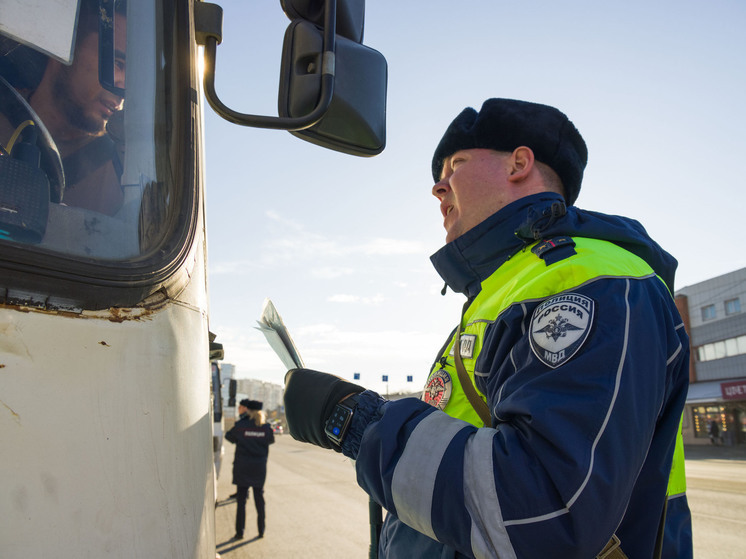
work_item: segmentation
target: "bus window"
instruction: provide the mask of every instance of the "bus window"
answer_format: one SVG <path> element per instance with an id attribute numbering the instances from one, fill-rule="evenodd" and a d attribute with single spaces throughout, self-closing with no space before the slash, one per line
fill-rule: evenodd
<path id="1" fill-rule="evenodd" d="M 186 163 L 194 158 L 177 155 L 194 150 L 195 123 L 191 100 L 195 79 L 178 60 L 187 51 L 188 37 L 176 37 L 173 30 L 186 28 L 173 20 L 185 17 L 184 10 L 175 10 L 170 2 L 111 0 L 81 0 L 71 64 L 67 64 L 13 37 L 0 35 L 0 245 L 4 260 L 11 260 L 14 249 L 25 262 L 36 257 L 39 267 L 63 266 L 67 272 L 74 261 L 86 263 L 86 278 L 97 276 L 96 263 L 107 286 L 120 279 L 125 282 L 169 266 L 168 259 L 184 254 L 184 244 L 193 237 L 196 203 L 194 170 Z"/>

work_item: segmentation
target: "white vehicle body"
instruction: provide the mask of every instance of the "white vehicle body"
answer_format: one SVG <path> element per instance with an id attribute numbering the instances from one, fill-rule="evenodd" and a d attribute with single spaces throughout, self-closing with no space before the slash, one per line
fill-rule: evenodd
<path id="1" fill-rule="evenodd" d="M 215 558 L 215 481 L 219 460 L 211 396 L 210 347 L 203 175 L 202 88 L 197 68 L 201 2 L 190 0 L 0 0 L 0 271 L 0 556 L 4 559 L 35 557 L 98 557 Z M 100 87 L 124 100 L 118 109 L 109 105 L 105 133 L 112 146 L 97 171 L 111 165 L 118 175 L 121 200 L 115 211 L 106 212 L 66 201 L 82 183 L 71 170 L 52 128 L 39 115 L 51 107 L 35 105 L 34 88 L 41 88 L 50 64 L 76 65 L 76 36 L 86 37 L 84 5 L 97 15 Z M 29 146 L 41 154 L 28 159 Z"/>

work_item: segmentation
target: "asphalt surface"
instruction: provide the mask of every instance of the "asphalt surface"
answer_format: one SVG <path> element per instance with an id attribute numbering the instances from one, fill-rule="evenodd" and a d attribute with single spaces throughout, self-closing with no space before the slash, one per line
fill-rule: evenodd
<path id="1" fill-rule="evenodd" d="M 235 500 L 228 497 L 236 489 L 231 483 L 231 466 L 233 458 L 233 445 L 227 443 L 218 485 L 216 516 L 217 550 L 221 559 L 285 559 L 319 557 L 330 559 L 367 558 L 369 549 L 369 524 L 366 498 L 356 485 L 353 469 L 350 462 L 337 454 L 293 441 L 289 435 L 282 435 L 270 451 L 269 473 L 265 493 L 268 508 L 267 533 L 263 539 L 256 539 L 254 531 L 255 515 L 252 498 L 247 504 L 247 538 L 233 541 L 235 510 Z M 744 527 L 743 492 L 734 487 L 733 483 L 744 483 L 741 468 L 746 474 L 746 446 L 705 445 L 686 445 L 687 474 L 695 531 L 695 558 L 700 559 L 728 559 L 742 557 L 739 533 Z"/>
<path id="2" fill-rule="evenodd" d="M 270 449 L 266 482 L 264 488 L 267 514 L 264 538 L 257 538 L 256 513 L 252 495 L 247 503 L 245 537 L 240 540 L 233 540 L 236 503 L 230 496 L 235 490 L 231 475 L 234 445 L 227 443 L 218 483 L 216 514 L 216 547 L 222 559 L 363 559 L 369 555 L 370 535 L 368 497 L 357 485 L 355 472 L 351 461 L 340 454 L 295 441 L 288 435 L 280 435 Z"/>

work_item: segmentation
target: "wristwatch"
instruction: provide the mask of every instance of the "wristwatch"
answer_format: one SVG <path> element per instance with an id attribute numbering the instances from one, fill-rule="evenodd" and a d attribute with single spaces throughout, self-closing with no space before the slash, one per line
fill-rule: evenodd
<path id="1" fill-rule="evenodd" d="M 325 432 L 327 436 L 334 445 L 340 447 L 349 427 L 353 415 L 359 399 L 359 393 L 346 398 L 341 402 L 336 405 L 331 415 L 328 419 L 325 425 Z"/>

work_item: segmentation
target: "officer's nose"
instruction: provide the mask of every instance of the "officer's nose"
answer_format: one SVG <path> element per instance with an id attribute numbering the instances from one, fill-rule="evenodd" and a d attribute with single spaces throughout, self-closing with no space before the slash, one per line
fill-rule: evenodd
<path id="1" fill-rule="evenodd" d="M 448 177 L 444 177 L 432 187 L 432 195 L 441 200 L 450 190 L 450 185 L 448 179 Z"/>

